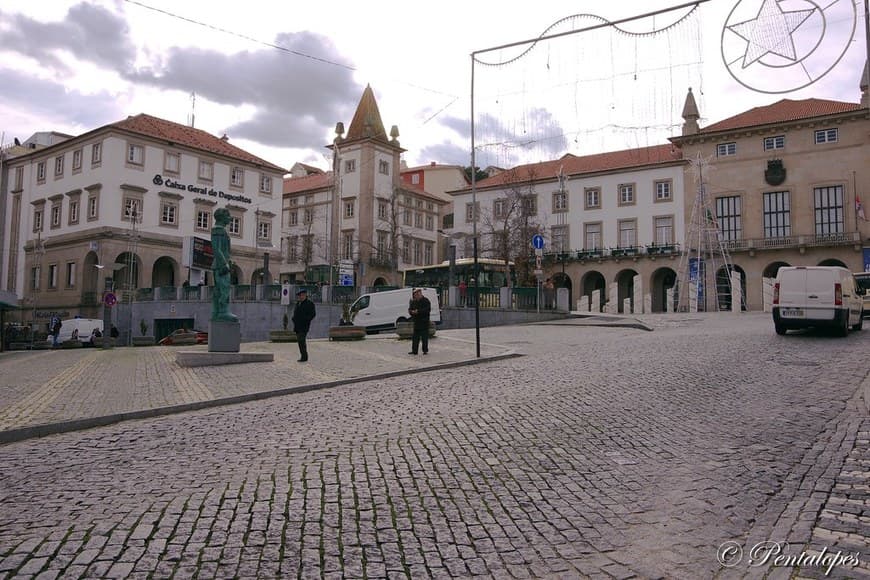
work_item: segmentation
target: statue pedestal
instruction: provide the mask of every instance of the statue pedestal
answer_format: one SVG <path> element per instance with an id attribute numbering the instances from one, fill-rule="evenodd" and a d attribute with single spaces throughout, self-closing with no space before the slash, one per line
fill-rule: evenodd
<path id="1" fill-rule="evenodd" d="M 208 348 L 208 352 L 240 352 L 240 322 L 210 321 L 209 325 Z"/>

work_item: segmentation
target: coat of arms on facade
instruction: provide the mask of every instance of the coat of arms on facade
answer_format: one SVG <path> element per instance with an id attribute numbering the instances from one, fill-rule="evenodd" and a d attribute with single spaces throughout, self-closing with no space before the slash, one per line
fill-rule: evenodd
<path id="1" fill-rule="evenodd" d="M 855 34 L 858 18 L 854 0 L 834 0 L 822 5 L 810 0 L 739 0 L 732 10 L 722 30 L 722 56 L 727 69 L 737 82 L 754 91 L 773 94 L 789 92 L 803 88 L 817 81 L 833 69 L 846 53 Z"/>
<path id="2" fill-rule="evenodd" d="M 772 186 L 777 186 L 783 183 L 786 178 L 786 170 L 783 165 L 782 160 L 777 159 L 773 160 L 768 160 L 767 167 L 764 173 L 766 183 Z"/>

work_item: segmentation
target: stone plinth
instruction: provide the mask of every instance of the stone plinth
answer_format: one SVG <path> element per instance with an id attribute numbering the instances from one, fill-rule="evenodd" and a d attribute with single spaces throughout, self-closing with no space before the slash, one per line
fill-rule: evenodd
<path id="1" fill-rule="evenodd" d="M 216 352 L 194 351 L 179 351 L 176 356 L 176 361 L 180 366 L 187 367 L 209 366 L 258 362 L 270 362 L 274 361 L 274 354 L 261 352 Z"/>
<path id="2" fill-rule="evenodd" d="M 216 321 L 212 320 L 209 324 L 208 345 L 208 351 L 211 353 L 238 353 L 240 350 L 240 322 Z"/>

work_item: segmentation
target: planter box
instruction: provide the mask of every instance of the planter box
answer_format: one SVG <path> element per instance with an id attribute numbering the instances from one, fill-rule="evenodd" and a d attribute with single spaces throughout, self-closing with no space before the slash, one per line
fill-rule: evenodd
<path id="1" fill-rule="evenodd" d="M 115 346 L 116 342 L 114 338 L 108 337 L 93 337 L 93 343 L 95 347 L 102 348 L 105 341 L 109 341 L 109 348 Z"/>
<path id="2" fill-rule="evenodd" d="M 413 322 L 409 321 L 405 321 L 397 323 L 396 333 L 400 339 L 411 339 L 413 335 Z M 434 321 L 429 321 L 429 338 L 434 337 L 436 333 L 436 327 Z"/>
<path id="3" fill-rule="evenodd" d="M 270 331 L 269 336 L 269 340 L 272 342 L 297 342 L 297 337 L 295 332 L 287 330 L 277 330 L 275 331 Z"/>
<path id="4" fill-rule="evenodd" d="M 329 340 L 341 341 L 354 340 L 363 340 L 366 336 L 365 327 L 349 325 L 343 326 L 334 326 L 329 328 Z"/>
<path id="5" fill-rule="evenodd" d="M 152 346 L 155 344 L 155 340 L 153 336 L 137 336 L 139 337 L 134 336 L 132 339 L 132 346 Z"/>
<path id="6" fill-rule="evenodd" d="M 61 343 L 61 348 L 70 349 L 81 348 L 84 344 L 77 339 L 71 339 Z"/>

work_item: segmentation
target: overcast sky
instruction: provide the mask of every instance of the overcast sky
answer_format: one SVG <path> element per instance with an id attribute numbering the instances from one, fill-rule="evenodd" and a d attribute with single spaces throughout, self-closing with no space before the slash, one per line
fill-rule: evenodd
<path id="1" fill-rule="evenodd" d="M 234 144 L 288 169 L 298 160 L 326 169 L 330 166 L 328 146 L 337 120 L 348 126 L 366 83 L 373 87 L 386 130 L 397 124 L 409 167 L 430 162 L 469 165 L 471 144 L 471 52 L 597 24 L 600 17 L 611 21 L 681 4 L 656 0 L 584 1 L 537 0 L 529 5 L 449 0 L 427 5 L 391 1 L 308 3 L 249 0 L 241 2 L 146 0 L 41 1 L 5 0 L 0 5 L 0 127 L 6 143 L 43 130 L 79 134 L 142 112 L 184 124 L 195 111 L 195 126 L 219 136 L 226 133 Z M 689 8 L 613 28 L 587 32 L 533 45 L 480 53 L 480 59 L 500 66 L 475 65 L 475 139 L 478 165 L 517 163 L 663 143 L 668 135 L 678 135 L 682 105 L 688 88 L 692 87 L 705 125 L 781 99 L 820 98 L 857 102 L 866 51 L 862 0 L 832 0 L 820 6 L 804 0 L 710 0 L 680 26 L 660 35 L 629 35 L 659 29 L 687 14 Z M 754 26 L 759 16 L 768 26 Z"/>

